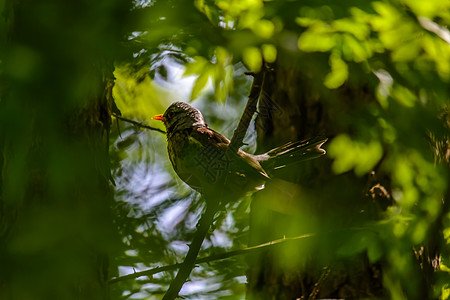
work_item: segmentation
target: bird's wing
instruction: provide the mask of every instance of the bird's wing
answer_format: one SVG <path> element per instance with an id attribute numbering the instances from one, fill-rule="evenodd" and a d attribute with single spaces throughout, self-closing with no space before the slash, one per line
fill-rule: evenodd
<path id="1" fill-rule="evenodd" d="M 199 138 L 199 141 L 203 144 L 210 143 L 211 141 L 219 147 L 225 147 L 229 145 L 230 144 L 230 140 L 221 134 L 213 130 L 208 127 L 198 127 L 200 128 L 196 128 L 196 132 L 200 134 L 194 135 L 194 136 Z"/>
<path id="2" fill-rule="evenodd" d="M 257 159 L 253 158 L 255 157 L 239 149 L 237 153 L 238 157 L 234 158 L 237 162 L 236 166 L 244 171 L 247 175 L 251 175 L 259 177 L 264 180 L 269 179 L 269 177 Z M 217 132 L 207 127 L 197 128 L 197 132 L 201 135 L 194 135 L 198 137 L 200 142 L 207 147 L 211 147 L 212 144 L 218 149 L 224 153 L 226 152 L 230 143 L 229 139 Z M 229 170 L 232 171 L 241 171 L 239 170 Z"/>

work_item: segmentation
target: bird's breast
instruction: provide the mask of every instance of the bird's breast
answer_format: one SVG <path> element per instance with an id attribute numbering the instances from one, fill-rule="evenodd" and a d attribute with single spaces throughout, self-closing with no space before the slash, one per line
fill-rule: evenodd
<path id="1" fill-rule="evenodd" d="M 169 158 L 176 173 L 182 180 L 197 191 L 201 191 L 204 179 L 201 176 L 201 170 L 199 167 L 202 161 L 203 145 L 191 135 L 190 130 L 184 130 L 182 131 L 178 131 L 168 136 L 168 150 Z"/>
<path id="2" fill-rule="evenodd" d="M 196 190 L 200 192 L 215 193 L 220 191 L 240 195 L 254 187 L 262 184 L 266 177 L 261 174 L 262 170 L 257 161 L 253 161 L 250 155 L 239 152 L 238 156 L 231 152 L 227 153 L 228 144 L 214 140 L 207 132 L 192 130 L 178 131 L 168 135 L 168 147 L 169 157 L 176 173 L 183 181 Z M 255 168 L 254 164 L 258 164 L 259 168 Z"/>

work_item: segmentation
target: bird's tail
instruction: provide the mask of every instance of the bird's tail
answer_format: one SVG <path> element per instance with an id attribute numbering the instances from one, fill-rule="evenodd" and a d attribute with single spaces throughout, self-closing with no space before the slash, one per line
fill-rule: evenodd
<path id="1" fill-rule="evenodd" d="M 264 154 L 258 155 L 255 156 L 262 166 L 269 174 L 276 170 L 283 168 L 287 165 L 292 165 L 304 161 L 320 157 L 326 153 L 326 151 L 320 147 L 327 141 L 327 138 L 319 137 L 321 138 L 314 138 L 296 142 L 290 142 L 282 146 L 273 149 Z"/>

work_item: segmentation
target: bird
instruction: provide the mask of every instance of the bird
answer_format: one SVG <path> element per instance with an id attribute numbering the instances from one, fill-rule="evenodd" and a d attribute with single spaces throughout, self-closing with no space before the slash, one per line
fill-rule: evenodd
<path id="1" fill-rule="evenodd" d="M 290 142 L 260 155 L 252 155 L 240 149 L 236 151 L 229 151 L 230 140 L 207 125 L 201 112 L 196 108 L 185 102 L 173 102 L 163 114 L 156 115 L 151 118 L 163 122 L 166 129 L 168 155 L 174 170 L 181 180 L 200 193 L 210 197 L 220 195 L 228 199 L 236 199 L 259 187 L 276 175 L 276 171 L 287 166 L 303 161 L 319 157 L 327 153 L 321 147 L 328 139 L 321 137 L 295 142 Z"/>

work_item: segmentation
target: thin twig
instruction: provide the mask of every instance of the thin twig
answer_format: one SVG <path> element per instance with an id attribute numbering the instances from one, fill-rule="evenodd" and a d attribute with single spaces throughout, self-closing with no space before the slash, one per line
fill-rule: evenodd
<path id="1" fill-rule="evenodd" d="M 122 121 L 127 122 L 139 127 L 155 131 L 165 134 L 166 134 L 166 132 L 158 128 L 152 127 L 148 125 L 143 124 L 136 121 L 131 120 L 120 116 L 116 114 L 113 114 L 113 116 Z"/>
<path id="2" fill-rule="evenodd" d="M 298 236 L 289 238 L 285 238 L 277 240 L 272 241 L 258 245 L 249 247 L 243 249 L 227 252 L 220 254 L 208 256 L 200 259 L 195 259 L 195 264 L 206 263 L 210 262 L 224 259 L 240 255 L 248 254 L 256 251 L 290 242 L 296 241 L 316 236 L 315 234 L 306 234 Z M 116 283 L 122 281 L 133 279 L 143 276 L 150 276 L 157 273 L 174 270 L 179 268 L 183 264 L 178 263 L 176 264 L 168 265 L 130 274 L 118 277 L 110 280 L 110 284 Z"/>
<path id="3" fill-rule="evenodd" d="M 321 275 L 319 279 L 315 284 L 312 291 L 307 299 L 310 300 L 316 299 L 317 296 L 320 291 L 320 288 L 323 283 L 327 278 L 331 271 L 328 267 L 324 267 Z"/>

